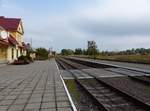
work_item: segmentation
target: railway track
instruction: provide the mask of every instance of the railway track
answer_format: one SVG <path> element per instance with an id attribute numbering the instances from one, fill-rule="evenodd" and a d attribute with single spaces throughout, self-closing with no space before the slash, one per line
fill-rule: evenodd
<path id="1" fill-rule="evenodd" d="M 133 71 L 129 69 L 125 69 L 119 68 L 119 70 L 111 69 L 104 69 L 104 70 L 116 73 L 123 75 L 126 75 L 132 79 L 138 81 L 147 85 L 150 85 L 150 76 L 147 74 L 136 71 Z M 129 74 L 133 73 L 132 74 L 132 75 Z"/>
<path id="2" fill-rule="evenodd" d="M 115 73 L 122 75 L 128 76 L 129 77 L 133 79 L 134 80 L 138 81 L 147 85 L 149 84 L 150 86 L 150 78 L 149 80 L 150 77 L 148 72 L 138 71 L 130 69 L 124 68 L 120 68 L 112 66 L 106 65 L 102 66 L 103 64 L 92 63 L 86 62 L 84 64 L 84 61 L 79 61 L 81 60 L 77 61 L 72 59 L 65 58 L 65 59 L 70 60 L 74 62 L 89 66 L 95 68 L 100 68 L 98 67 L 102 68 L 107 71 Z"/>
<path id="3" fill-rule="evenodd" d="M 70 60 L 75 62 L 82 63 L 84 62 L 85 63 L 86 62 L 86 63 L 94 64 L 97 65 L 98 64 L 103 66 L 104 65 L 104 66 L 114 67 L 115 68 L 116 67 L 116 68 L 122 68 L 122 69 L 126 69 L 131 71 L 137 71 L 137 72 L 146 73 L 146 74 L 150 74 L 150 70 L 147 70 L 147 69 L 140 69 L 135 67 L 128 67 L 128 66 L 120 66 L 121 65 L 111 64 L 111 63 L 98 62 L 93 60 L 86 60 L 86 59 L 74 58 L 74 57 L 69 57 L 69 58 L 66 57 L 62 57 L 66 59 Z M 86 64 L 85 65 L 86 65 Z"/>
<path id="4" fill-rule="evenodd" d="M 75 79 L 78 84 L 92 97 L 99 108 L 100 110 L 107 111 L 148 111 L 149 108 L 150 110 L 150 106 L 140 101 L 121 91 L 98 79 L 94 76 L 89 74 L 90 73 L 85 72 L 82 70 L 75 71 L 69 70 L 67 69 L 78 69 L 78 67 L 76 63 L 71 62 L 64 59 L 57 59 L 57 61 L 62 68 L 69 71 Z M 88 75 L 88 77 L 90 76 L 92 78 L 87 78 Z M 83 78 L 78 78 L 79 76 Z"/>
<path id="5" fill-rule="evenodd" d="M 80 111 L 96 111 L 94 110 L 99 111 L 99 106 L 98 108 L 95 104 L 94 105 L 95 101 L 91 99 L 91 95 L 90 98 L 89 95 L 86 93 L 88 92 L 84 90 L 83 92 L 82 88 L 83 89 L 81 86 L 81 85 L 78 84 L 77 79 L 76 79 L 75 80 L 77 85 L 80 86 L 81 88 L 80 87 L 80 92 L 81 92 L 87 96 L 83 96 L 85 97 L 88 96 L 87 98 L 82 100 L 81 101 L 83 105 L 77 109 Z M 63 62 L 57 59 L 56 60 L 58 64 L 59 67 L 60 65 L 61 69 L 65 69 L 66 71 L 66 68 L 71 75 L 71 69 L 75 69 L 74 68 L 73 66 Z M 86 101 L 85 103 L 85 100 L 89 100 L 89 102 Z M 75 77 L 77 76 L 72 76 L 74 77 L 77 78 Z"/>
<path id="6" fill-rule="evenodd" d="M 139 81 L 147 85 L 149 84 L 150 86 L 150 78 L 146 76 L 130 76 L 130 78 L 133 78 L 131 79 Z"/>

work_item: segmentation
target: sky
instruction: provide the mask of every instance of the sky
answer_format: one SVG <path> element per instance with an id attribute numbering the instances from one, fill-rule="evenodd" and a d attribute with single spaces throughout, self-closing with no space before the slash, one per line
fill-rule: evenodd
<path id="1" fill-rule="evenodd" d="M 132 48 L 150 48 L 150 0 L 0 0 L 0 16 L 22 18 L 25 33 L 24 36 L 24 40 L 30 43 L 32 38 L 32 44 L 34 48 L 41 47 L 50 48 L 51 46 L 54 50 L 59 51 L 64 48 L 68 48 L 72 49 L 79 48 L 87 48 L 87 41 L 92 40 L 96 41 L 97 45 L 100 50 L 109 50 L 113 51 L 124 50 Z"/>

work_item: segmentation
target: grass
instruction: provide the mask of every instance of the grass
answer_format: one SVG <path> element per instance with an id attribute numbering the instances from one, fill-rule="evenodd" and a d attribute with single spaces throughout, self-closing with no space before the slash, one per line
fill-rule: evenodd
<path id="1" fill-rule="evenodd" d="M 78 102 L 80 101 L 81 94 L 78 90 L 78 87 L 75 81 L 76 80 L 65 80 L 65 82 L 70 93 L 75 101 Z"/>
<path id="2" fill-rule="evenodd" d="M 112 56 L 104 55 L 106 56 L 102 55 L 96 56 L 96 59 L 104 60 L 117 61 L 124 62 L 139 63 L 146 64 L 150 64 L 150 55 L 148 54 L 146 55 L 110 55 Z M 94 58 L 91 56 L 80 56 L 78 57 L 90 58 Z"/>

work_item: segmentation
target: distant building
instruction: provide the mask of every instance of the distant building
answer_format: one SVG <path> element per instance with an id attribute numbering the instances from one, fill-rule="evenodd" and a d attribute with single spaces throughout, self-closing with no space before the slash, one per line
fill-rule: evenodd
<path id="1" fill-rule="evenodd" d="M 56 56 L 56 51 L 50 51 L 48 55 L 49 58 Z"/>
<path id="2" fill-rule="evenodd" d="M 37 59 L 36 58 L 36 52 L 32 47 L 30 44 L 31 43 L 27 43 L 26 47 L 27 53 L 32 59 L 33 60 Z"/>
<path id="3" fill-rule="evenodd" d="M 18 58 L 18 57 L 22 55 L 26 55 L 26 45 L 23 40 L 24 31 L 23 28 L 22 22 L 20 18 L 10 18 L 0 17 L 0 62 L 12 62 Z"/>

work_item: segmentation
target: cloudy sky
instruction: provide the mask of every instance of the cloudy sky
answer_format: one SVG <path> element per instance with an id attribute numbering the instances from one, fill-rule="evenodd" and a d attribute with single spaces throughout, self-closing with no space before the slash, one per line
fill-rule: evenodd
<path id="1" fill-rule="evenodd" d="M 26 42 L 30 42 L 32 37 L 33 45 L 35 47 L 44 47 L 48 48 L 51 47 L 58 51 L 64 48 L 86 48 L 87 42 L 89 40 L 93 40 L 97 42 L 98 47 L 102 50 L 122 50 L 130 48 L 135 48 L 139 47 L 150 48 L 150 0 L 0 0 L 0 15 L 8 17 L 17 17 L 22 18 L 24 26 L 25 33 L 24 37 Z"/>

